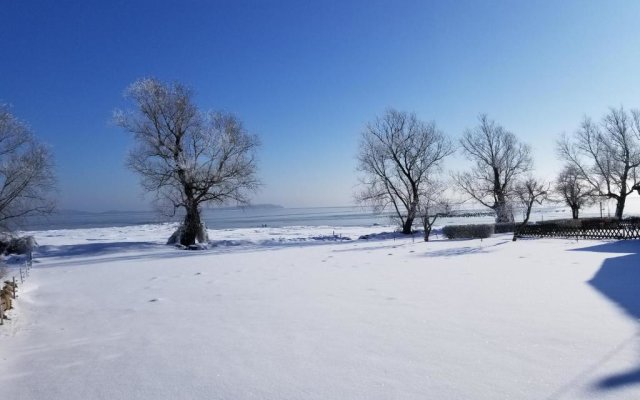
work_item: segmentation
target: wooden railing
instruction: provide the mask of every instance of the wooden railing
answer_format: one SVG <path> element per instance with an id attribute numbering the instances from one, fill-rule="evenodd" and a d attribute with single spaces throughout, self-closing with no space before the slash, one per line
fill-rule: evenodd
<path id="1" fill-rule="evenodd" d="M 636 218 L 619 221 L 610 219 L 561 220 L 535 223 L 524 226 L 519 230 L 518 237 L 555 237 L 589 239 L 640 239 L 640 220 Z"/>
<path id="2" fill-rule="evenodd" d="M 16 294 L 18 286 L 15 275 L 11 280 L 4 281 L 4 285 L 0 291 L 0 325 L 4 325 L 4 320 L 8 319 L 5 313 L 13 308 L 13 300 L 15 300 L 17 296 Z M 25 279 L 30 275 L 30 270 L 32 266 L 32 258 L 29 253 L 27 260 L 24 265 L 19 267 L 20 284 L 24 283 Z"/>

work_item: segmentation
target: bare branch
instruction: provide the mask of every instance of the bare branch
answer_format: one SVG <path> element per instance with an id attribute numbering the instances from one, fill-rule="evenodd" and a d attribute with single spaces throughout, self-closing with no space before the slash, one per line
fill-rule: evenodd
<path id="1" fill-rule="evenodd" d="M 622 108 L 611 108 L 598 125 L 586 116 L 572 138 L 563 137 L 558 144 L 558 152 L 561 158 L 574 168 L 579 174 L 582 181 L 587 183 L 597 194 L 617 201 L 616 218 L 622 218 L 627 196 L 636 190 L 640 193 L 640 182 L 637 175 L 640 164 L 640 115 L 636 109 L 629 113 Z"/>
<path id="2" fill-rule="evenodd" d="M 420 196 L 434 176 L 440 172 L 443 160 L 454 152 L 452 143 L 436 126 L 434 122 L 426 123 L 421 121 L 413 114 L 389 109 L 383 116 L 368 124 L 362 134 L 358 158 L 358 167 L 364 177 L 361 181 L 365 187 L 357 197 L 359 202 L 371 205 L 378 211 L 391 204 L 406 234 L 411 232 L 413 222 L 416 217 L 420 200 Z"/>
<path id="3" fill-rule="evenodd" d="M 55 186 L 55 178 L 53 174 L 53 158 L 48 148 L 36 140 L 28 126 L 13 115 L 7 105 L 0 104 L 0 226 L 5 229 L 11 229 L 25 217 L 51 213 L 54 208 L 54 201 L 49 197 Z"/>
<path id="4" fill-rule="evenodd" d="M 134 109 L 128 112 L 116 111 L 114 119 L 118 125 L 133 135 L 136 140 L 136 146 L 129 154 L 127 165 L 140 175 L 143 188 L 147 191 L 155 194 L 156 205 L 165 209 L 168 214 L 175 214 L 176 210 L 182 208 L 186 211 L 185 224 L 186 233 L 183 244 L 188 245 L 195 243 L 196 230 L 201 229 L 200 208 L 206 204 L 223 204 L 229 202 L 248 203 L 250 194 L 259 188 L 260 183 L 256 176 L 257 172 L 255 152 L 260 143 L 257 136 L 249 134 L 235 115 L 219 112 L 202 113 L 193 102 L 193 91 L 178 83 L 166 84 L 155 79 L 142 79 L 131 85 L 127 91 L 127 97 L 133 101 Z"/>
<path id="5" fill-rule="evenodd" d="M 454 180 L 462 191 L 473 199 L 496 212 L 496 222 L 511 222 L 513 218 L 510 203 L 511 198 L 514 194 L 514 184 L 518 178 L 532 169 L 532 161 L 529 147 L 525 144 L 519 142 L 515 135 L 483 114 L 479 118 L 479 125 L 475 128 L 466 130 L 460 142 L 464 153 L 468 159 L 476 165 L 469 171 L 452 175 Z"/>

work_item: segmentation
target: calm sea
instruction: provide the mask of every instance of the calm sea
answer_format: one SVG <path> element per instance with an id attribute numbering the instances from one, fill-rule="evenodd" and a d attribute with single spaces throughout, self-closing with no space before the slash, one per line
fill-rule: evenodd
<path id="1" fill-rule="evenodd" d="M 375 224 L 390 224 L 390 214 L 379 214 L 357 207 L 295 208 L 245 208 L 206 209 L 203 213 L 203 218 L 208 228 L 217 229 L 244 228 L 250 227 L 315 226 L 369 226 Z M 154 212 L 132 212 L 114 211 L 95 213 L 64 210 L 45 217 L 31 218 L 23 222 L 19 228 L 23 230 L 42 230 L 111 227 L 161 223 L 166 222 L 178 222 L 180 218 L 170 218 L 164 217 Z"/>
<path id="2" fill-rule="evenodd" d="M 209 229 L 249 228 L 254 227 L 313 226 L 356 226 L 387 225 L 392 222 L 390 213 L 378 214 L 369 209 L 358 207 L 285 208 L 275 207 L 250 207 L 242 208 L 207 209 L 202 215 Z M 73 211 L 61 211 L 46 217 L 32 218 L 24 222 L 17 228 L 23 230 L 42 230 L 111 227 L 161 223 L 166 222 L 178 222 L 180 218 L 169 219 L 153 212 L 133 212 L 115 211 L 96 213 Z M 567 207 L 553 206 L 535 210 L 530 220 L 535 221 L 571 217 Z M 492 223 L 493 217 L 443 218 L 436 225 L 476 223 Z M 635 196 L 627 201 L 630 214 L 640 214 L 640 198 Z M 599 216 L 599 209 L 593 208 L 584 212 L 584 216 Z M 604 211 L 605 216 L 611 213 L 611 204 Z M 486 211 L 486 209 L 476 208 L 467 211 Z"/>

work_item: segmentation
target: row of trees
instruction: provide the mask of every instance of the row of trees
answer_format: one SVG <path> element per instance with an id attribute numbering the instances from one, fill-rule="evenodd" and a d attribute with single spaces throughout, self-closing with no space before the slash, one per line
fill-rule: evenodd
<path id="1" fill-rule="evenodd" d="M 533 177 L 533 164 L 530 147 L 506 129 L 485 115 L 481 115 L 477 126 L 464 132 L 458 147 L 431 122 L 422 122 L 413 114 L 390 109 L 381 117 L 368 124 L 362 134 L 358 156 L 358 166 L 362 174 L 361 181 L 364 189 L 356 195 L 359 202 L 371 205 L 379 211 L 390 206 L 399 220 L 404 233 L 411 233 L 414 221 L 420 218 L 425 231 L 425 241 L 436 218 L 450 211 L 451 203 L 445 195 L 447 185 L 444 181 L 442 171 L 443 161 L 458 149 L 473 165 L 468 171 L 451 174 L 451 184 L 467 197 L 494 211 L 497 223 L 514 222 L 514 208 L 523 209 L 523 225 L 527 223 L 534 204 L 540 204 L 554 193 L 553 200 L 562 201 L 571 208 L 573 218 L 577 218 L 581 208 L 603 198 L 616 199 L 616 218 L 622 219 L 626 197 L 634 191 L 640 192 L 640 179 L 637 175 L 640 164 L 640 111 L 628 112 L 621 108 L 611 110 L 597 123 L 586 117 L 577 132 L 571 136 L 563 135 L 557 144 L 558 155 L 566 163 L 553 183 L 547 183 Z"/>
<path id="2" fill-rule="evenodd" d="M 548 198 L 551 185 L 532 177 L 533 165 L 530 148 L 509 131 L 485 115 L 481 115 L 477 126 L 465 131 L 457 146 L 434 123 L 421 121 L 413 114 L 391 109 L 368 124 L 362 134 L 358 156 L 364 190 L 358 194 L 358 200 L 379 209 L 390 207 L 395 211 L 404 233 L 411 233 L 415 220 L 420 219 L 425 231 L 425 240 L 438 216 L 450 212 L 452 205 L 445 195 L 450 184 L 443 179 L 443 162 L 459 149 L 472 164 L 470 170 L 451 175 L 451 180 L 461 193 L 496 212 L 496 222 L 514 222 L 514 208 L 524 209 L 524 224 L 528 220 L 532 206 Z M 180 83 L 166 83 L 153 79 L 143 79 L 133 83 L 126 92 L 133 106 L 115 113 L 115 122 L 134 137 L 136 145 L 129 154 L 128 166 L 140 175 L 143 188 L 155 194 L 155 204 L 170 216 L 183 209 L 184 219 L 176 240 L 186 246 L 206 240 L 206 231 L 200 217 L 202 205 L 228 202 L 247 203 L 249 194 L 259 186 L 255 154 L 259 144 L 258 138 L 246 131 L 239 119 L 229 113 L 201 111 L 195 104 L 192 91 Z M 627 197 L 636 190 L 640 194 L 640 112 L 621 109 L 611 109 L 598 123 L 586 117 L 574 135 L 562 137 L 558 144 L 558 153 L 565 165 L 553 185 L 553 190 L 572 210 L 573 217 L 577 218 L 580 209 L 600 198 L 616 200 L 616 218 L 622 218 Z M 36 140 L 27 125 L 15 118 L 6 105 L 0 105 L 0 226 L 18 218 L 51 211 L 54 205 L 47 196 L 54 187 L 53 162 L 49 150 Z"/>

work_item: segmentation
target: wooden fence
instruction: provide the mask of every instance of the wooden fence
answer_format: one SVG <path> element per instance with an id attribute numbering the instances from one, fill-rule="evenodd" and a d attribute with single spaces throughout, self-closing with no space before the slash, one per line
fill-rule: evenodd
<path id="1" fill-rule="evenodd" d="M 18 287 L 18 283 L 14 275 L 11 280 L 4 281 L 4 285 L 0 291 L 0 325 L 4 325 L 4 320 L 8 319 L 5 313 L 13 308 L 12 303 L 17 297 L 16 293 Z M 22 284 L 30 274 L 30 270 L 32 266 L 32 258 L 30 254 L 24 265 L 19 267 L 19 275 L 20 283 Z"/>
<path id="2" fill-rule="evenodd" d="M 521 228 L 517 236 L 523 238 L 532 237 L 556 237 L 586 239 L 640 239 L 640 223 L 637 219 L 620 221 L 608 219 L 590 219 L 586 220 L 570 220 L 552 221 L 527 225 Z"/>

